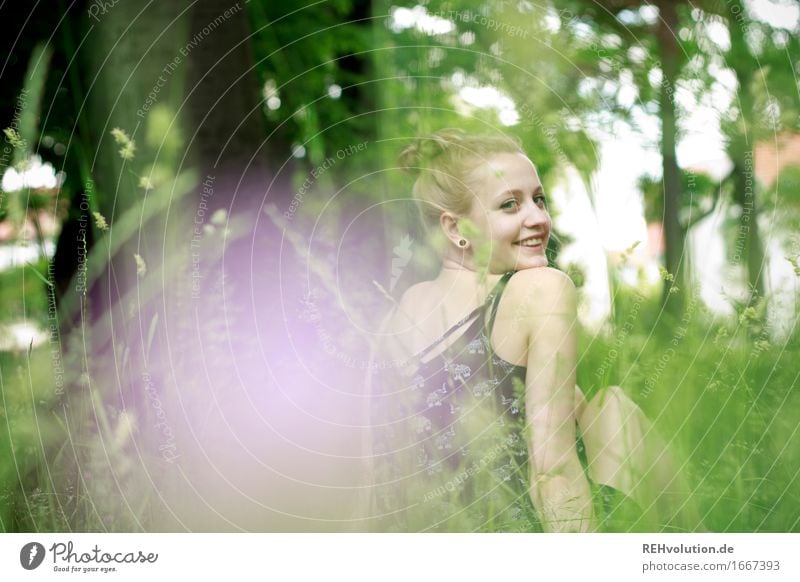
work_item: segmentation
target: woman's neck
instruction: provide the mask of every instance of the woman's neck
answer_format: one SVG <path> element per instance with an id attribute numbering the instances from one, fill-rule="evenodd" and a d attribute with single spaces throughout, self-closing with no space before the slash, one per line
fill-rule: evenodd
<path id="1" fill-rule="evenodd" d="M 438 281 L 466 282 L 473 283 L 480 282 L 486 278 L 490 278 L 501 275 L 498 273 L 493 273 L 476 269 L 472 266 L 451 258 L 445 257 L 442 262 L 442 266 L 437 278 Z"/>

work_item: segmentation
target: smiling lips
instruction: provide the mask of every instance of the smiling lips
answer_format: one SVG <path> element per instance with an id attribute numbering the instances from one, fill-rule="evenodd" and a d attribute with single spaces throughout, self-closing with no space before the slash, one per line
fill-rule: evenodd
<path id="1" fill-rule="evenodd" d="M 531 237 L 524 239 L 513 244 L 525 247 L 538 247 L 542 245 L 544 238 L 542 237 Z"/>

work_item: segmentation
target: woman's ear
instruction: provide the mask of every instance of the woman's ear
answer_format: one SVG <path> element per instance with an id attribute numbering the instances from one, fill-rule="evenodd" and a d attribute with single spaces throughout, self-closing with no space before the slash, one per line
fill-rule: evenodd
<path id="1" fill-rule="evenodd" d="M 445 235 L 449 241 L 458 246 L 459 240 L 463 238 L 463 237 L 458 228 L 458 217 L 452 213 L 448 212 L 443 212 L 440 216 L 440 224 Z"/>

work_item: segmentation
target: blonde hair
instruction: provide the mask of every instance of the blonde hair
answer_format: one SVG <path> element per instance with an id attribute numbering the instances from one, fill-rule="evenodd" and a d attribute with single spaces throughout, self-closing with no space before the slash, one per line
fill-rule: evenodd
<path id="1" fill-rule="evenodd" d="M 441 230 L 438 226 L 441 213 L 448 212 L 461 216 L 470 213 L 475 194 L 482 186 L 475 175 L 475 170 L 490 156 L 500 153 L 524 153 L 520 143 L 511 137 L 499 135 L 470 135 L 459 129 L 447 128 L 417 139 L 403 150 L 399 159 L 400 165 L 417 177 L 412 191 L 424 228 L 429 236 L 438 234 Z"/>

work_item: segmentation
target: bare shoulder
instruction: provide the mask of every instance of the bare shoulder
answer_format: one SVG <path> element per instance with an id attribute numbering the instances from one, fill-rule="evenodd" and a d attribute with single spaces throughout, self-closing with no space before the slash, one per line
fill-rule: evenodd
<path id="1" fill-rule="evenodd" d="M 509 290 L 513 289 L 524 292 L 533 290 L 542 291 L 567 292 L 574 292 L 575 288 L 574 284 L 568 275 L 557 269 L 549 267 L 526 269 L 516 272 L 509 281 L 508 288 Z"/>
<path id="2" fill-rule="evenodd" d="M 430 281 L 424 281 L 414 284 L 405 291 L 393 312 L 393 323 L 400 326 L 401 329 L 407 327 L 410 323 L 414 323 L 410 320 L 410 316 L 419 307 L 419 303 L 429 292 Z"/>
<path id="3" fill-rule="evenodd" d="M 413 351 L 413 341 L 416 323 L 414 316 L 421 302 L 428 292 L 429 281 L 414 284 L 405 291 L 398 302 L 385 317 L 381 327 L 381 332 L 386 348 L 390 350 L 395 358 L 408 357 Z"/>
<path id="4" fill-rule="evenodd" d="M 515 273 L 509 281 L 506 292 L 510 301 L 516 304 L 518 309 L 530 313 L 553 313 L 570 314 L 576 310 L 576 288 L 570 277 L 560 270 L 548 267 L 521 270 Z"/>
<path id="5" fill-rule="evenodd" d="M 416 301 L 427 293 L 428 293 L 432 282 L 430 281 L 422 281 L 411 286 L 404 292 L 400 301 L 400 305 L 407 305 Z"/>

